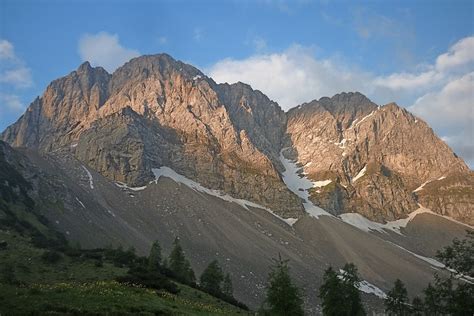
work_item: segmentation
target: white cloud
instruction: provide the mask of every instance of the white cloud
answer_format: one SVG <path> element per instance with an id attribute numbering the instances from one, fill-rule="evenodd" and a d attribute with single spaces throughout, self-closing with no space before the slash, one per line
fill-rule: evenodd
<path id="1" fill-rule="evenodd" d="M 313 57 L 313 50 L 301 46 L 295 45 L 281 53 L 265 54 L 258 54 L 243 60 L 225 59 L 214 64 L 208 71 L 209 75 L 218 82 L 225 82 L 232 83 L 240 81 L 251 84 L 253 88 L 260 90 L 279 103 L 286 110 L 299 104 L 321 96 L 332 95 L 345 90 L 357 90 L 364 91 L 368 88 L 365 83 L 371 78 L 370 74 L 342 65 L 339 61 L 328 59 L 317 59 Z"/>
<path id="2" fill-rule="evenodd" d="M 25 109 L 25 107 L 18 96 L 13 94 L 0 93 L 0 113 L 8 112 L 17 114 L 23 112 Z"/>
<path id="3" fill-rule="evenodd" d="M 1 60 L 0 69 L 0 83 L 7 85 L 14 88 L 23 88 L 30 87 L 33 83 L 30 69 L 26 66 L 23 60 L 16 56 L 14 46 L 12 43 L 4 39 L 0 39 L 0 62 Z"/>
<path id="4" fill-rule="evenodd" d="M 0 41 L 0 60 L 7 59 L 14 59 L 15 57 L 14 48 L 12 44 L 8 41 L 3 39 L 1 40 Z"/>
<path id="5" fill-rule="evenodd" d="M 431 91 L 417 99 L 415 103 L 407 109 L 423 118 L 441 134 L 443 139 L 460 155 L 465 159 L 470 162 L 471 166 L 474 162 L 474 71 L 453 80 L 448 83 L 439 91 Z"/>
<path id="6" fill-rule="evenodd" d="M 32 85 L 32 81 L 30 69 L 23 66 L 20 66 L 20 67 L 7 70 L 1 73 L 0 82 L 10 84 L 16 87 L 22 88 L 25 87 L 29 87 Z"/>
<path id="7" fill-rule="evenodd" d="M 119 42 L 119 38 L 117 34 L 112 34 L 105 32 L 100 32 L 96 34 L 85 34 L 80 38 L 78 48 L 80 57 L 84 61 L 89 61 L 94 66 L 101 66 L 111 73 L 117 68 L 129 60 L 140 55 L 138 51 L 124 47 Z"/>
<path id="8" fill-rule="evenodd" d="M 455 69 L 461 66 L 465 66 L 474 62 L 474 35 L 463 39 L 459 41 L 450 48 L 448 52 L 439 56 L 436 61 L 436 68 L 439 71 L 447 71 Z"/>
<path id="9" fill-rule="evenodd" d="M 432 64 L 416 66 L 413 72 L 395 73 L 383 76 L 351 66 L 336 58 L 317 59 L 312 50 L 301 46 L 295 45 L 280 53 L 264 54 L 258 53 L 245 59 L 225 59 L 217 62 L 206 71 L 218 82 L 233 83 L 239 81 L 249 83 L 254 88 L 260 90 L 278 103 L 286 110 L 299 104 L 324 96 L 330 96 L 343 91 L 360 91 L 380 104 L 396 101 L 427 121 L 434 129 L 456 152 L 474 163 L 473 145 L 474 133 L 474 76 L 473 49 L 474 37 L 467 37 L 454 44 L 446 53 L 441 55 Z"/>
<path id="10" fill-rule="evenodd" d="M 446 84 L 440 91 L 431 91 L 420 97 L 416 101 L 413 105 L 408 109 L 431 122 L 431 123 L 441 127 L 449 126 L 452 122 L 474 123 L 474 72 L 469 73 Z"/>
<path id="11" fill-rule="evenodd" d="M 470 70 L 474 69 L 474 36 L 462 39 L 449 48 L 448 52 L 438 56 L 434 64 L 421 67 L 422 71 L 410 73 L 411 72 L 396 73 L 385 76 L 377 77 L 375 83 L 377 86 L 389 88 L 393 90 L 412 90 L 421 88 L 430 89 L 437 87 L 441 87 L 461 74 L 465 73 Z"/>

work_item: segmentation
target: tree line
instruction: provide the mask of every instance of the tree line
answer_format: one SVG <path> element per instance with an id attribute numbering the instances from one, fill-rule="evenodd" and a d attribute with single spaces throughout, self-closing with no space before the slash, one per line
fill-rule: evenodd
<path id="1" fill-rule="evenodd" d="M 434 273 L 434 284 L 430 284 L 423 290 L 424 297 L 415 297 L 410 301 L 408 297 L 408 292 L 403 282 L 397 279 L 385 299 L 385 311 L 388 315 L 403 316 L 432 316 L 450 315 L 457 316 L 474 316 L 474 232 L 469 231 L 465 240 L 454 239 L 451 245 L 437 252 L 436 258 L 446 266 L 444 276 Z M 361 281 L 356 266 L 348 262 L 338 273 L 331 266 L 324 272 L 323 282 L 319 289 L 318 296 L 321 300 L 322 314 L 328 316 L 353 316 L 366 315 L 358 287 Z M 269 280 L 267 288 L 267 297 L 258 314 L 280 316 L 293 315 L 297 316 L 304 315 L 302 291 L 292 282 L 290 275 L 288 261 L 280 258 L 276 261 L 269 274 Z"/>
<path id="2" fill-rule="evenodd" d="M 397 279 L 394 284 L 393 288 L 387 293 L 387 297 L 385 301 L 386 310 L 389 315 L 405 316 L 410 315 L 449 315 L 470 316 L 474 315 L 474 232 L 468 230 L 467 238 L 462 240 L 454 239 L 452 244 L 437 252 L 436 258 L 445 265 L 445 277 L 435 272 L 434 283 L 427 286 L 423 292 L 424 297 L 415 297 L 410 301 L 408 297 L 408 292 L 403 282 Z"/>
<path id="3" fill-rule="evenodd" d="M 147 287 L 158 289 L 162 289 L 175 294 L 180 291 L 177 287 L 170 279 L 176 280 L 181 283 L 201 290 L 215 297 L 248 311 L 248 307 L 234 298 L 232 281 L 229 273 L 224 273 L 217 260 L 212 260 L 202 273 L 199 279 L 198 285 L 195 274 L 185 254 L 178 237 L 176 237 L 173 243 L 172 249 L 168 257 L 164 258 L 162 254 L 162 249 L 160 244 L 157 240 L 152 244 L 149 255 L 138 262 L 132 265 L 126 275 L 118 278 L 118 281 L 126 283 L 140 284 Z"/>

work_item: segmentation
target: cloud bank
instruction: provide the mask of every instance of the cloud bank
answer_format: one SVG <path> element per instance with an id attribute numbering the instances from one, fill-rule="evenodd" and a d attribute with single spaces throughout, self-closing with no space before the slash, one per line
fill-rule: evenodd
<path id="1" fill-rule="evenodd" d="M 23 60 L 16 55 L 14 45 L 6 39 L 0 39 L 0 115 L 6 116 L 10 114 L 13 115 L 18 114 L 24 111 L 25 107 L 18 94 L 19 90 L 31 87 L 33 83 L 30 67 L 29 69 Z"/>
<path id="2" fill-rule="evenodd" d="M 137 50 L 126 48 L 120 44 L 118 35 L 105 32 L 100 32 L 95 34 L 85 34 L 80 38 L 78 46 L 78 52 L 82 61 L 89 61 L 94 66 L 100 66 L 106 69 L 107 71 L 112 72 L 120 66 L 132 58 L 139 56 L 140 54 Z"/>

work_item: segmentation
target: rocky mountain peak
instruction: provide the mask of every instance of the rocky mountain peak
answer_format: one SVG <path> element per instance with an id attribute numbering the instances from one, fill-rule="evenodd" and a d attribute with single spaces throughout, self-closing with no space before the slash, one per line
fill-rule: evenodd
<path id="1" fill-rule="evenodd" d="M 299 217 L 303 209 L 300 199 L 288 189 L 282 180 L 283 165 L 280 160 L 280 152 L 283 147 L 292 147 L 294 155 L 310 179 L 323 182 L 330 179 L 332 184 L 320 189 L 311 197 L 316 204 L 334 213 L 354 211 L 380 221 L 402 217 L 416 207 L 416 198 L 412 191 L 424 182 L 444 176 L 454 171 L 462 173 L 469 169 L 433 132 L 428 125 L 394 103 L 379 107 L 359 92 L 341 93 L 309 102 L 290 110 L 286 113 L 263 93 L 244 83 L 218 84 L 194 67 L 176 60 L 165 53 L 134 58 L 110 74 L 100 67 L 92 67 L 87 61 L 68 75 L 52 82 L 41 97 L 33 102 L 22 117 L 2 133 L 2 139 L 15 146 L 37 148 L 42 153 L 65 150 L 109 179 L 139 186 L 153 179 L 152 168 L 167 166 L 207 187 L 224 191 L 236 197 L 246 199 L 271 208 L 285 217 Z"/>

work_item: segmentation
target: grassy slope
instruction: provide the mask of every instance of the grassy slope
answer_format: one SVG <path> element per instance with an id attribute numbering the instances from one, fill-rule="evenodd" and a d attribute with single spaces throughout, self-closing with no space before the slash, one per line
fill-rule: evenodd
<path id="1" fill-rule="evenodd" d="M 63 237 L 57 234 L 39 213 L 34 202 L 29 199 L 27 192 L 30 187 L 24 178 L 5 159 L 0 150 L 0 315 L 48 314 L 113 315 L 141 314 L 150 315 L 245 315 L 247 312 L 196 289 L 177 283 L 180 292 L 176 295 L 131 284 L 122 284 L 114 281 L 116 277 L 125 275 L 129 269 L 119 266 L 101 252 L 98 260 L 94 253 L 77 250 L 75 255 L 71 255 L 71 249 L 64 245 Z M 51 262 L 41 257 L 47 252 L 51 253 L 52 249 L 61 257 Z M 63 251 L 69 249 L 68 255 Z"/>
<path id="2" fill-rule="evenodd" d="M 124 275 L 128 269 L 115 266 L 105 260 L 102 267 L 98 267 L 95 260 L 73 258 L 63 255 L 57 263 L 47 263 L 40 257 L 46 250 L 35 247 L 31 244 L 29 237 L 23 236 L 11 231 L 0 230 L 0 241 L 6 241 L 8 245 L 7 249 L 0 250 L 0 263 L 2 267 L 1 277 L 3 277 L 5 267 L 10 266 L 13 270 L 17 285 L 11 285 L 0 283 L 0 314 L 4 315 L 17 314 L 27 314 L 33 312 L 71 314 L 103 314 L 107 313 L 118 314 L 197 315 L 242 315 L 246 312 L 195 289 L 179 284 L 180 293 L 176 295 L 132 285 L 124 285 L 113 281 L 116 276 Z"/>

